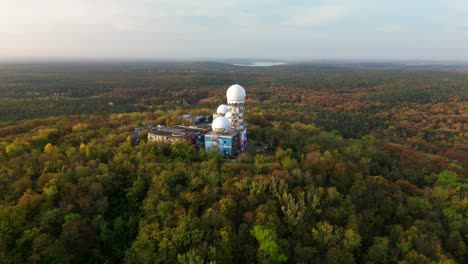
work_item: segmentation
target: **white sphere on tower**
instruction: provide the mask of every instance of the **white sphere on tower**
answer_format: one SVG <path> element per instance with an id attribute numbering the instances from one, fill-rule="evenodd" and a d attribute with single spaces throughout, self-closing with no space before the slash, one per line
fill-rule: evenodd
<path id="1" fill-rule="evenodd" d="M 226 95 L 228 103 L 231 102 L 244 102 L 245 100 L 246 94 L 245 90 L 242 86 L 238 84 L 234 84 L 229 87 L 226 93 Z"/>
<path id="2" fill-rule="evenodd" d="M 230 112 L 229 112 L 225 114 L 225 116 L 228 120 L 229 119 L 232 117 L 232 113 Z"/>
<path id="3" fill-rule="evenodd" d="M 228 132 L 231 130 L 231 123 L 227 118 L 223 117 L 218 117 L 213 121 L 212 126 L 212 130 L 216 133 L 218 134 Z"/>
<path id="4" fill-rule="evenodd" d="M 229 107 L 231 115 L 229 119 L 232 125 L 232 129 L 237 131 L 244 130 L 245 127 L 244 120 L 245 103 L 246 93 L 245 89 L 239 84 L 235 84 L 230 86 L 227 90 L 226 94 L 227 98 L 227 103 Z"/>
<path id="5" fill-rule="evenodd" d="M 223 104 L 222 104 L 218 106 L 217 110 L 217 114 L 225 116 L 224 115 L 229 112 L 229 107 L 227 105 Z"/>

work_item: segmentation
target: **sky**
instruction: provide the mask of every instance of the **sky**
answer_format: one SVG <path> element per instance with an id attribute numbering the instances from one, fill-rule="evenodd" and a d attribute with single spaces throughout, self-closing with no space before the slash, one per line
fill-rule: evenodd
<path id="1" fill-rule="evenodd" d="M 259 0 L 59 0 L 0 0 L 0 58 L 130 58 L 153 59 L 265 58 L 291 60 L 468 60 L 468 0 Z"/>

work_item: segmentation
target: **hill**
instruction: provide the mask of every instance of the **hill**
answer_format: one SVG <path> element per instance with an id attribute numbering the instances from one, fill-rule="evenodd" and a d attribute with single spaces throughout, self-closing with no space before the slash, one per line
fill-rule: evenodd
<path id="1" fill-rule="evenodd" d="M 421 69 L 359 67 L 333 64 L 296 64 L 258 68 L 212 63 L 139 62 L 105 63 L 56 63 L 44 64 L 1 64 L 0 72 L 0 263 L 122 263 L 310 263 L 393 263 L 399 261 L 414 263 L 444 262 L 464 264 L 467 260 L 467 177 L 468 159 L 466 134 L 467 126 L 468 73 Z M 183 113 L 208 114 L 223 100 L 225 89 L 232 83 L 242 83 L 248 92 L 246 121 L 250 124 L 250 140 L 267 144 L 268 150 L 261 153 L 247 153 L 232 161 L 225 160 L 217 153 L 194 148 L 188 141 L 171 145 L 143 142 L 133 147 L 128 133 L 138 124 L 179 124 Z"/>

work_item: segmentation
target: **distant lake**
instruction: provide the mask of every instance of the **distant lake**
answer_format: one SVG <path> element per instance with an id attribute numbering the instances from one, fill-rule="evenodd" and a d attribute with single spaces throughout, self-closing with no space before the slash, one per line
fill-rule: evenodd
<path id="1" fill-rule="evenodd" d="M 231 65 L 240 66 L 257 67 L 262 67 L 277 66 L 287 64 L 283 62 L 250 62 L 252 63 L 244 64 L 233 64 Z"/>

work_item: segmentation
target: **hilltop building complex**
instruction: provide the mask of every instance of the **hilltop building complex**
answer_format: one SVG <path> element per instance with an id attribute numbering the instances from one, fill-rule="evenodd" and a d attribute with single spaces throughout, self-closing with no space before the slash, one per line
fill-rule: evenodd
<path id="1" fill-rule="evenodd" d="M 244 88 L 239 83 L 229 87 L 226 93 L 227 100 L 227 104 L 222 104 L 218 107 L 216 112 L 213 116 L 213 120 L 211 127 L 202 125 L 200 120 L 206 121 L 204 117 L 195 116 L 194 120 L 200 121 L 195 123 L 197 126 L 178 126 L 166 128 L 162 126 L 154 127 L 148 132 L 148 141 L 171 143 L 183 140 L 188 140 L 198 147 L 203 147 L 207 150 L 218 150 L 227 157 L 237 156 L 247 147 L 247 125 L 244 120 L 246 92 Z M 184 115 L 185 120 L 190 117 Z"/>
<path id="2" fill-rule="evenodd" d="M 212 130 L 205 135 L 205 150 L 212 150 L 216 149 L 227 156 L 235 156 L 241 153 L 245 148 L 247 144 L 247 126 L 244 121 L 245 103 L 246 94 L 245 90 L 241 85 L 236 84 L 229 87 L 226 93 L 227 101 L 227 105 L 223 104 L 219 106 L 215 115 L 217 117 L 213 121 L 212 126 Z"/>

